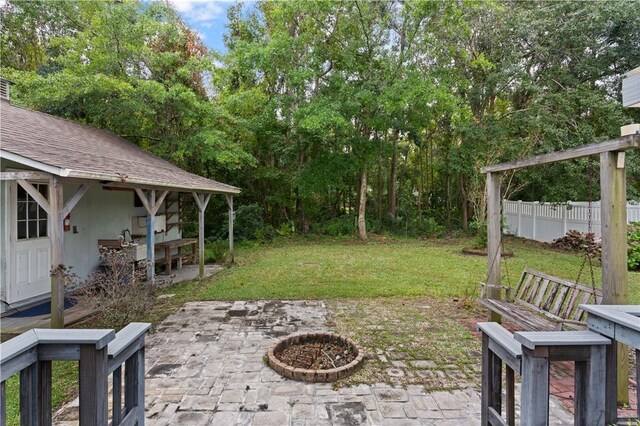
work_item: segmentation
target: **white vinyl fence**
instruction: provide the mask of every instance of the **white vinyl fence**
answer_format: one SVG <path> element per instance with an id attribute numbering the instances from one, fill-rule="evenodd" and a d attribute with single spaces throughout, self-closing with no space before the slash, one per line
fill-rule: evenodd
<path id="1" fill-rule="evenodd" d="M 573 229 L 583 232 L 588 232 L 588 217 L 589 213 L 588 202 L 546 203 L 503 200 L 503 215 L 505 219 L 505 226 L 504 233 L 514 235 L 525 238 L 545 242 L 550 242 L 565 235 L 567 231 Z M 592 232 L 599 237 L 601 233 L 601 210 L 599 201 L 593 201 L 592 206 Z M 627 204 L 627 222 L 633 222 L 640 221 L 640 204 L 634 202 Z"/>

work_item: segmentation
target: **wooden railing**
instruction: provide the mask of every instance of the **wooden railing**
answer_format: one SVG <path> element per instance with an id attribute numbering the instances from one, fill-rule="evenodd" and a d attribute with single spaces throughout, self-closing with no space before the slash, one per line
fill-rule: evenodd
<path id="1" fill-rule="evenodd" d="M 116 334 L 113 330 L 68 330 L 32 329 L 0 345 L 0 426 L 6 426 L 6 380 L 16 374 L 20 373 L 20 425 L 52 425 L 51 391 L 52 387 L 51 361 L 79 361 L 79 419 L 81 425 L 108 425 L 108 399 L 109 375 L 113 376 L 113 406 L 112 425 L 144 425 L 144 361 L 145 333 L 151 326 L 146 323 L 131 323 Z M 124 363 L 124 407 L 122 403 L 123 366 Z"/>
<path id="2" fill-rule="evenodd" d="M 580 305 L 580 308 L 588 313 L 587 324 L 589 329 L 599 333 L 621 344 L 628 345 L 635 350 L 636 360 L 636 379 L 637 383 L 636 390 L 636 419 L 640 423 L 640 305 Z M 618 366 L 619 359 L 617 351 L 623 349 L 617 345 L 611 345 L 607 351 L 607 378 L 604 388 L 606 395 L 606 406 L 605 419 L 608 424 L 616 423 L 620 420 L 617 416 L 617 398 L 619 391 L 619 380 L 626 381 L 626 377 L 619 377 Z M 621 390 L 625 393 L 627 388 L 625 383 Z"/>

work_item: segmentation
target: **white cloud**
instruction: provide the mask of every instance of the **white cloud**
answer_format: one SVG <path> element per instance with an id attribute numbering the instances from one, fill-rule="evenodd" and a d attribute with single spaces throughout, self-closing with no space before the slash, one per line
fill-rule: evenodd
<path id="1" fill-rule="evenodd" d="M 223 5 L 224 1 L 202 0 L 171 0 L 171 2 L 176 9 L 186 20 L 197 23 L 209 21 L 224 15 L 226 9 Z"/>

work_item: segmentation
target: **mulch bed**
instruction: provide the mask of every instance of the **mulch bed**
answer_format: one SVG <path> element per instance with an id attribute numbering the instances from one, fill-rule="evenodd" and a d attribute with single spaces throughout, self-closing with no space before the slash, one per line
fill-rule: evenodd
<path id="1" fill-rule="evenodd" d="M 280 352 L 274 354 L 281 361 L 286 364 L 297 368 L 319 370 L 325 370 L 337 368 L 348 364 L 356 358 L 351 349 L 347 346 L 338 343 L 318 342 L 294 344 L 285 348 Z"/>
<path id="2" fill-rule="evenodd" d="M 465 247 L 461 250 L 463 254 L 479 256 L 487 256 L 487 249 L 485 248 L 481 248 Z M 501 256 L 506 258 L 514 256 L 514 252 L 510 250 L 502 250 L 501 252 Z"/>

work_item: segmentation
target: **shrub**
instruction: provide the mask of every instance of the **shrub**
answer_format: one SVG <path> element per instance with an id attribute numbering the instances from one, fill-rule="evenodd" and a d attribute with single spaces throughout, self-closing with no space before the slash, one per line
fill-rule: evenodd
<path id="1" fill-rule="evenodd" d="M 627 230 L 628 256 L 628 269 L 633 270 L 640 269 L 640 222 L 633 222 L 628 225 Z"/>
<path id="2" fill-rule="evenodd" d="M 146 279 L 146 263 L 136 265 L 130 252 L 126 250 L 116 250 L 100 248 L 101 270 L 91 274 L 87 281 L 83 283 L 77 295 L 91 311 L 96 313 L 105 327 L 121 328 L 130 322 L 144 317 L 145 313 L 153 307 L 156 297 L 156 286 Z"/>
<path id="3" fill-rule="evenodd" d="M 220 261 L 224 261 L 228 252 L 228 240 L 212 240 L 205 243 L 205 263 L 215 263 Z"/>
<path id="4" fill-rule="evenodd" d="M 469 227 L 475 237 L 474 242 L 474 248 L 487 248 L 488 240 L 488 236 L 487 223 L 485 219 L 481 221 L 474 221 L 470 223 Z"/>
<path id="5" fill-rule="evenodd" d="M 333 236 L 338 236 L 351 235 L 356 232 L 356 217 L 353 215 L 343 215 L 327 220 L 323 224 L 319 225 L 317 231 L 322 234 Z"/>
<path id="6" fill-rule="evenodd" d="M 247 240 L 253 240 L 263 235 L 265 224 L 263 218 L 263 208 L 257 204 L 241 205 L 235 212 L 234 232 L 234 236 L 238 241 Z M 226 223 L 222 225 L 222 229 L 226 234 L 227 230 L 227 225 Z"/>

